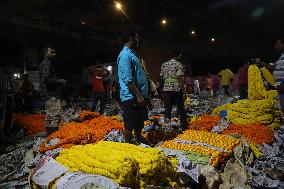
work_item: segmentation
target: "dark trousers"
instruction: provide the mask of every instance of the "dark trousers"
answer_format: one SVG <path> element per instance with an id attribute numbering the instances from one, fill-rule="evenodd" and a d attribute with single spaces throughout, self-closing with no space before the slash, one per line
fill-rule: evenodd
<path id="1" fill-rule="evenodd" d="M 6 109 L 5 115 L 4 130 L 7 135 L 10 132 L 12 120 L 13 108 L 13 96 L 7 96 Z"/>
<path id="2" fill-rule="evenodd" d="M 102 114 L 104 113 L 104 111 L 106 100 L 105 93 L 103 92 L 99 92 L 101 93 L 93 93 L 93 100 L 92 111 L 95 111 L 96 109 L 97 104 L 100 99 L 100 108 L 99 113 Z"/>
<path id="3" fill-rule="evenodd" d="M 34 113 L 33 112 L 32 97 L 33 96 L 25 95 L 24 98 L 24 102 L 23 111 L 26 112 L 26 111 L 30 114 Z"/>
<path id="4" fill-rule="evenodd" d="M 230 85 L 223 85 L 222 88 L 225 96 L 231 96 Z"/>
<path id="5" fill-rule="evenodd" d="M 138 144 L 141 142 L 141 132 L 144 126 L 144 121 L 148 119 L 148 110 L 146 106 L 140 106 L 137 101 L 133 99 L 134 100 L 130 100 L 123 102 L 122 103 L 123 115 L 123 119 L 124 123 L 125 131 L 124 133 L 126 142 L 129 143 L 131 142 L 132 134 L 133 129 L 134 131 L 135 137 Z M 147 99 L 144 100 L 147 101 Z"/>
<path id="6" fill-rule="evenodd" d="M 246 84 L 241 84 L 243 85 L 239 85 L 239 91 L 240 99 L 246 99 L 248 96 L 248 85 Z"/>
<path id="7" fill-rule="evenodd" d="M 181 125 L 185 127 L 187 125 L 186 122 L 186 115 L 184 107 L 183 94 L 181 91 L 165 91 L 164 94 L 165 113 L 165 118 L 171 119 L 172 106 L 175 104 L 177 105 L 177 112 L 180 117 L 180 119 Z"/>
<path id="8" fill-rule="evenodd" d="M 20 94 L 15 94 L 14 97 L 14 104 L 15 102 L 14 111 L 15 113 L 19 113 L 22 112 L 23 108 L 23 96 Z"/>

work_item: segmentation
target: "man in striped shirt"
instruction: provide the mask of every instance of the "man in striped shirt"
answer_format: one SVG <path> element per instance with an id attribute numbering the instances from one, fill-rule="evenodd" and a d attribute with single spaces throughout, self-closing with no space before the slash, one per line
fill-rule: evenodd
<path id="1" fill-rule="evenodd" d="M 284 112 L 284 37 L 281 37 L 276 40 L 275 47 L 278 51 L 282 53 L 279 59 L 275 64 L 275 68 L 273 74 L 274 78 L 276 82 L 276 86 L 278 90 L 279 94 L 280 104 L 281 111 Z"/>

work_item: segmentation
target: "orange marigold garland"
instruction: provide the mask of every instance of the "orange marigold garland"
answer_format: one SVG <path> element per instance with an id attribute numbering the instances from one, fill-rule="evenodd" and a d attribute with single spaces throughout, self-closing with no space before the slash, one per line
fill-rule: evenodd
<path id="1" fill-rule="evenodd" d="M 40 152 L 44 152 L 48 150 L 50 150 L 61 147 L 61 148 L 68 147 L 69 147 L 76 144 L 82 144 L 95 143 L 103 139 L 107 133 L 108 134 L 111 130 L 123 130 L 123 123 L 109 118 L 104 116 L 99 116 L 91 120 L 88 120 L 82 123 L 78 123 L 74 122 L 64 124 L 59 130 L 53 133 L 47 137 L 46 143 L 47 143 L 52 139 L 58 138 L 60 141 L 59 143 L 52 146 L 42 145 L 40 149 Z"/>
<path id="2" fill-rule="evenodd" d="M 189 123 L 189 129 L 204 131 L 210 131 L 214 128 L 213 127 L 217 125 L 220 120 L 220 117 L 218 116 L 204 115 L 202 116 L 198 119 Z"/>
<path id="3" fill-rule="evenodd" d="M 44 132 L 45 130 L 45 115 L 43 114 L 34 114 L 28 115 L 18 114 L 14 114 L 13 117 L 13 123 L 14 123 L 16 127 L 22 128 L 26 130 L 26 134 L 28 135 L 35 134 L 39 132 Z"/>
<path id="4" fill-rule="evenodd" d="M 263 125 L 257 124 L 233 124 L 235 125 L 230 125 L 227 129 L 223 131 L 223 134 L 231 134 L 235 133 L 236 134 L 240 134 L 247 138 L 249 141 L 250 142 L 254 144 L 262 144 L 264 143 L 269 144 L 273 143 L 274 139 L 274 132 L 272 128 L 267 127 Z"/>

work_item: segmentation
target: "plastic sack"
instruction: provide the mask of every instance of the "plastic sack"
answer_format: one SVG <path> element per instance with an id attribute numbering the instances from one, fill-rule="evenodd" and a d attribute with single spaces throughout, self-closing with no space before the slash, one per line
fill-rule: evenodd
<path id="1" fill-rule="evenodd" d="M 219 186 L 221 182 L 221 177 L 217 170 L 215 168 L 209 165 L 207 165 L 202 168 L 201 169 L 200 174 L 206 178 L 206 183 L 202 183 L 205 184 L 204 188 L 211 189 L 215 189 L 215 188 L 217 189 Z"/>
<path id="2" fill-rule="evenodd" d="M 32 181 L 37 185 L 44 189 L 46 189 L 50 187 L 50 184 L 62 175 L 68 171 L 68 169 L 61 165 L 55 160 L 53 158 L 47 157 L 43 162 L 41 167 L 37 169 L 32 177 Z"/>
<path id="3" fill-rule="evenodd" d="M 227 163 L 224 170 L 224 173 L 221 173 L 221 177 L 224 183 L 234 186 L 246 186 L 246 185 L 249 181 L 251 176 L 246 174 L 248 173 L 246 171 L 239 162 L 234 159 L 230 159 Z"/>
<path id="4" fill-rule="evenodd" d="M 63 176 L 59 178 L 56 182 L 55 187 L 55 189 L 70 189 L 87 188 L 91 188 L 112 189 L 118 189 L 121 187 L 117 183 L 106 177 L 98 175 L 87 174 L 80 172 L 70 172 L 72 173 L 67 173 Z"/>
<path id="5" fill-rule="evenodd" d="M 234 156 L 244 168 L 244 165 L 251 165 L 253 161 L 253 153 L 248 142 L 247 141 L 244 137 L 241 137 L 241 143 L 237 146 L 235 147 L 233 151 L 234 151 Z"/>

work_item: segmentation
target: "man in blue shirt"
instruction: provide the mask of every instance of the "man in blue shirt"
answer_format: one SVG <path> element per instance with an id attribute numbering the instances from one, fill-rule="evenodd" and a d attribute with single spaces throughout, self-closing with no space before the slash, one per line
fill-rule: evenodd
<path id="1" fill-rule="evenodd" d="M 126 142 L 131 142 L 132 132 L 134 129 L 135 138 L 138 145 L 141 141 L 141 132 L 144 126 L 144 122 L 148 117 L 148 112 L 145 100 L 149 98 L 148 89 L 148 82 L 146 74 L 143 68 L 140 60 L 135 53 L 134 50 L 138 48 L 139 41 L 138 34 L 134 31 L 129 31 L 124 34 L 124 47 L 120 53 L 117 60 L 118 68 L 118 74 L 120 89 L 120 98 L 122 103 L 123 113 L 123 118 L 125 130 L 125 134 Z"/>

